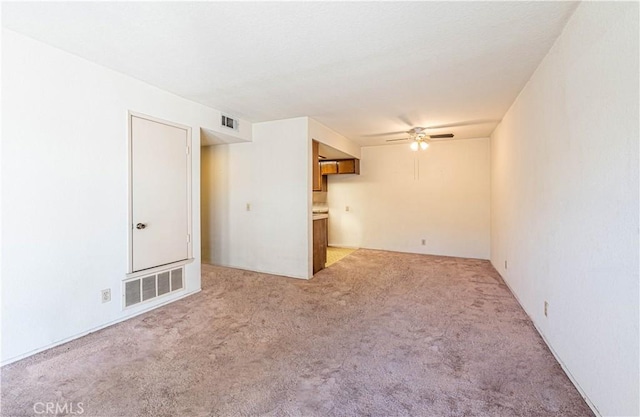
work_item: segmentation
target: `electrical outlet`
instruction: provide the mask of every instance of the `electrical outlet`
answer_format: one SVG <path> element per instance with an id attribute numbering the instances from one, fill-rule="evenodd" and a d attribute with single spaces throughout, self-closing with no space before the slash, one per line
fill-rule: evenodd
<path id="1" fill-rule="evenodd" d="M 106 289 L 101 291 L 101 295 L 102 303 L 110 302 L 111 300 L 111 291 L 110 289 Z"/>
<path id="2" fill-rule="evenodd" d="M 250 203 L 246 203 L 246 211 L 251 211 L 251 205 Z"/>
<path id="3" fill-rule="evenodd" d="M 424 245 L 422 246 L 426 245 L 426 239 L 422 239 L 421 241 L 421 245 Z"/>
<path id="4" fill-rule="evenodd" d="M 345 206 L 345 211 L 348 212 L 350 211 L 350 207 L 349 206 Z"/>
<path id="5" fill-rule="evenodd" d="M 547 317 L 548 315 L 548 303 L 546 300 L 544 303 L 544 316 Z"/>
<path id="6" fill-rule="evenodd" d="M 508 268 L 508 264 L 506 259 L 504 262 L 504 266 L 505 270 Z"/>

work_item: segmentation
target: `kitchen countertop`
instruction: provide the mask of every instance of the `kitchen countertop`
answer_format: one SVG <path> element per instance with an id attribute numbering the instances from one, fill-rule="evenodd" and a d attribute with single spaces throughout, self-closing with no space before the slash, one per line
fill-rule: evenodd
<path id="1" fill-rule="evenodd" d="M 313 220 L 319 220 L 328 218 L 328 213 L 313 213 Z"/>

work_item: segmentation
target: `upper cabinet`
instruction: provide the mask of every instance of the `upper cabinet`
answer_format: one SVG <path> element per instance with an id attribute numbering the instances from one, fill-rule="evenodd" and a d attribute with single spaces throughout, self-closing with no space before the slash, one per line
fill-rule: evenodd
<path id="1" fill-rule="evenodd" d="M 312 186 L 313 191 L 322 191 L 322 181 L 321 170 L 319 162 L 319 143 L 313 139 L 312 144 L 312 154 L 313 176 L 313 188 Z"/>
<path id="2" fill-rule="evenodd" d="M 327 175 L 340 174 L 360 174 L 360 161 L 356 158 L 343 158 L 342 155 L 349 156 L 346 154 L 321 143 L 312 139 L 312 191 L 327 191 Z M 328 157 L 333 159 L 326 159 Z"/>
<path id="3" fill-rule="evenodd" d="M 321 175 L 325 175 L 336 174 L 338 173 L 338 167 L 336 161 L 327 161 L 323 160 L 319 162 L 319 167 Z"/>
<path id="4" fill-rule="evenodd" d="M 351 159 L 329 160 L 321 160 L 319 166 L 321 175 L 344 174 L 360 174 L 360 168 L 359 159 L 353 158 Z"/>

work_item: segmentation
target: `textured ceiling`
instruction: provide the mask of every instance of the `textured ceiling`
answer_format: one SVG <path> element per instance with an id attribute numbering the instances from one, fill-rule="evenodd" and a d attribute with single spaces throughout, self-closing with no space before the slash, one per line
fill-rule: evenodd
<path id="1" fill-rule="evenodd" d="M 384 132 L 405 131 L 414 126 L 452 126 L 428 131 L 433 134 L 453 132 L 457 138 L 489 136 L 563 28 L 578 3 L 570 2 L 170 2 L 40 3 L 2 3 L 2 25 L 184 97 L 254 122 L 309 115 L 340 133 L 365 145 L 376 145 L 405 134 L 381 136 Z"/>

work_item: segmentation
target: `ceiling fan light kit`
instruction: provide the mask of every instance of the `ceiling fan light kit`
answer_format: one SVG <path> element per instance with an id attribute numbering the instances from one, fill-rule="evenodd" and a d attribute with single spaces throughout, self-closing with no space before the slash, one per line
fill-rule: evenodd
<path id="1" fill-rule="evenodd" d="M 426 139 L 426 134 L 422 130 L 418 130 L 418 128 L 414 128 L 411 135 L 414 140 L 410 146 L 413 151 L 426 150 L 429 146 L 429 145 Z"/>
<path id="2" fill-rule="evenodd" d="M 429 146 L 429 144 L 422 138 L 416 138 L 410 145 L 411 150 L 415 151 L 422 150 L 426 150 Z"/>
<path id="3" fill-rule="evenodd" d="M 390 142 L 409 140 L 409 139 L 413 140 L 410 145 L 411 150 L 415 151 L 422 150 L 426 150 L 429 146 L 429 139 L 444 140 L 450 139 L 454 137 L 454 135 L 450 133 L 443 134 L 427 135 L 424 131 L 431 128 L 420 127 L 415 127 L 405 133 L 409 134 L 409 138 L 389 139 L 385 141 Z"/>

